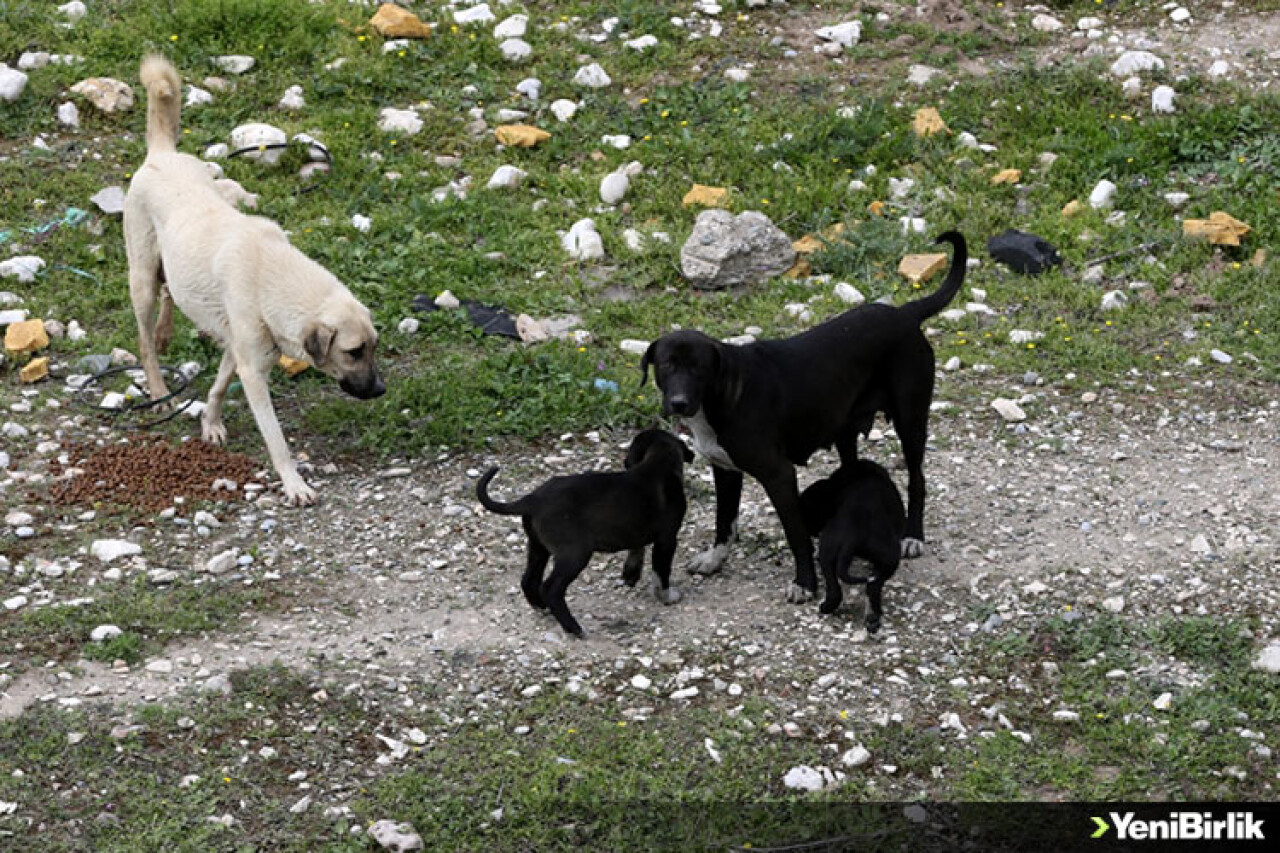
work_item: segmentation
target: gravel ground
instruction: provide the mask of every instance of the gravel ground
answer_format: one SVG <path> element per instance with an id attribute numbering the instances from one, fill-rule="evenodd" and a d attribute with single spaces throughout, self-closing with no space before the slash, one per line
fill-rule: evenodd
<path id="1" fill-rule="evenodd" d="M 198 520 L 182 505 L 126 532 L 142 552 L 107 564 L 86 555 L 90 541 L 104 536 L 100 520 L 79 521 L 50 504 L 28 503 L 27 558 L 4 569 L 32 607 L 74 603 L 104 586 L 144 574 L 163 582 L 282 585 L 301 591 L 289 612 L 253 615 L 224 632 L 176 641 L 158 658 L 128 669 L 88 661 L 18 674 L 0 700 L 0 715 L 13 715 L 35 702 L 107 701 L 122 707 L 197 687 L 222 689 L 227 671 L 277 661 L 356 691 L 420 681 L 455 686 L 453 702 L 474 712 L 536 684 L 570 682 L 607 702 L 615 702 L 615 683 L 649 669 L 653 695 L 688 687 L 765 696 L 799 724 L 820 705 L 858 708 L 868 718 L 896 714 L 932 724 L 951 712 L 970 717 L 983 701 L 981 661 L 966 660 L 957 641 L 976 633 L 1010 631 L 1053 613 L 1112 611 L 1139 622 L 1172 614 L 1257 616 L 1263 627 L 1258 643 L 1279 635 L 1280 440 L 1275 389 L 1195 379 L 1173 394 L 1131 389 L 1082 394 L 1043 384 L 995 387 L 984 376 L 943 376 L 925 469 L 930 488 L 927 555 L 907 563 L 886 589 L 884 630 L 870 639 L 861 631 L 862 599 L 855 594 L 833 618 L 782 599 L 793 569 L 777 520 L 755 483 L 744 494 L 741 540 L 721 575 L 696 579 L 678 569 L 711 540 L 714 501 L 709 468 L 700 462 L 686 470 L 690 506 L 675 573 L 685 600 L 665 608 L 644 589 L 619 585 L 621 558 L 598 558 L 569 590 L 570 604 L 587 631 L 587 640 L 566 639 L 549 616 L 531 611 L 518 590 L 525 540 L 515 520 L 488 514 L 474 501 L 474 478 L 492 462 L 504 466 L 504 494 L 535 485 L 550 474 L 619 466 L 627 436 L 566 435 L 534 452 L 450 456 L 370 468 L 314 460 L 309 475 L 323 498 L 315 509 L 283 509 L 272 494 L 218 506 Z M 50 464 L 52 434 L 34 433 L 9 445 L 14 459 L 6 491 L 12 496 Z M 986 403 L 999 395 L 1019 397 L 1029 419 L 1008 425 Z M 969 684 L 969 708 L 934 692 L 937 674 Z M 892 465 L 899 456 L 891 432 L 868 445 L 868 453 Z M 1151 660 L 1152 673 L 1195 680 L 1184 665 Z M 824 455 L 802 473 L 805 482 L 832 465 Z M 645 714 L 643 695 L 630 712 Z"/>

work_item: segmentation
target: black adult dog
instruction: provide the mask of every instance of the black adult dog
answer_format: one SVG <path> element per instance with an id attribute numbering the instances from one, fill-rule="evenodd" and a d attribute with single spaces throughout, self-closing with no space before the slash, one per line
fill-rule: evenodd
<path id="1" fill-rule="evenodd" d="M 800 503 L 805 525 L 810 535 L 818 537 L 818 563 L 822 570 L 825 594 L 820 610 L 828 614 L 837 611 L 843 599 L 841 583 L 866 584 L 868 607 L 865 623 L 869 633 L 878 632 L 882 618 L 882 588 L 897 571 L 901 557 L 901 542 L 905 533 L 906 517 L 900 494 L 888 471 L 871 460 L 860 459 L 842 466 L 827 478 L 813 483 L 800 494 Z M 850 567 L 855 558 L 867 559 L 873 567 L 870 577 L 852 577 Z"/>
<path id="2" fill-rule="evenodd" d="M 683 483 L 683 464 L 695 458 L 683 442 L 666 431 L 651 429 L 638 433 L 629 447 L 623 472 L 598 472 L 554 477 L 520 499 L 503 503 L 490 498 L 487 487 L 499 468 L 489 469 L 477 482 L 477 498 L 490 511 L 505 515 L 520 515 L 528 540 L 528 558 L 521 584 L 526 599 L 535 609 L 549 609 L 567 633 L 581 637 L 583 631 L 568 609 L 565 598 L 567 587 L 585 568 L 594 552 L 629 551 L 623 570 L 623 581 L 633 587 L 642 574 L 645 545 L 653 545 L 652 565 L 657 581 L 653 591 L 659 600 L 668 605 L 680 601 L 680 593 L 669 584 L 678 533 L 686 511 Z M 546 564 L 554 556 L 552 573 L 544 580 Z"/>
<path id="3" fill-rule="evenodd" d="M 963 283 L 967 259 L 967 243 L 958 232 L 943 233 L 937 241 L 951 243 L 954 254 L 947 277 L 937 292 L 899 307 L 876 303 L 852 309 L 802 334 L 782 340 L 765 340 L 739 347 L 721 343 L 697 331 L 675 331 L 652 342 L 642 359 L 643 384 L 652 365 L 666 414 L 678 416 L 693 434 L 695 450 L 712 460 L 717 504 L 715 545 L 696 559 L 690 571 L 711 574 L 722 566 L 736 528 L 744 472 L 762 483 L 781 521 L 796 564 L 796 576 L 787 596 L 792 601 L 810 600 L 816 592 L 812 544 L 801 517 L 794 465 L 805 464 L 815 450 L 835 444 L 844 465 L 856 459 L 858 435 L 868 433 L 877 412 L 883 412 L 896 428 L 909 474 L 907 526 L 902 548 L 907 557 L 923 553 L 925 484 L 922 470 L 935 368 L 934 353 L 919 325 L 951 302 Z"/>

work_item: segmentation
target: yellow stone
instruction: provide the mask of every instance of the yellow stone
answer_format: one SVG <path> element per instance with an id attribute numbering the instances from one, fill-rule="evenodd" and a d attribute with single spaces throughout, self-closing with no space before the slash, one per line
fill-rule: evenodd
<path id="1" fill-rule="evenodd" d="M 836 223 L 817 234 L 809 234 L 793 242 L 792 246 L 794 251 L 799 255 L 811 254 L 824 248 L 843 234 L 845 230 L 845 223 Z"/>
<path id="2" fill-rule="evenodd" d="M 682 199 L 682 203 L 686 207 L 694 206 L 715 207 L 727 207 L 728 192 L 727 188 L 703 185 L 695 183 Z"/>
<path id="3" fill-rule="evenodd" d="M 898 272 L 911 282 L 916 283 L 926 281 L 937 273 L 947 268 L 948 264 L 948 256 L 944 253 L 928 253 L 926 254 L 915 254 L 904 256 L 899 264 Z"/>
<path id="4" fill-rule="evenodd" d="M 1185 237 L 1203 238 L 1215 245 L 1240 246 L 1240 238 L 1251 231 L 1251 227 L 1222 211 L 1214 211 L 1207 220 L 1188 219 L 1183 221 L 1183 233 Z"/>
<path id="5" fill-rule="evenodd" d="M 431 26 L 423 22 L 411 12 L 393 3 L 383 3 L 369 22 L 377 32 L 387 38 L 409 38 L 420 39 L 429 37 L 432 32 Z"/>
<path id="6" fill-rule="evenodd" d="M 522 147 L 526 148 L 535 146 L 551 137 L 550 133 L 537 127 L 520 124 L 501 126 L 495 129 L 495 137 L 499 143 L 512 147 Z"/>
<path id="7" fill-rule="evenodd" d="M 1258 248 L 1255 252 L 1251 259 L 1252 265 L 1256 268 L 1261 268 L 1265 265 L 1267 258 L 1267 251 L 1263 248 Z"/>
<path id="8" fill-rule="evenodd" d="M 992 177 L 990 181 L 991 185 L 1012 184 L 1017 184 L 1021 179 L 1021 171 L 1017 169 L 1003 169 Z"/>
<path id="9" fill-rule="evenodd" d="M 35 352 L 48 346 L 49 341 L 42 319 L 30 319 L 25 321 L 14 323 L 8 326 L 4 339 L 4 348 L 10 352 L 18 354 Z"/>
<path id="10" fill-rule="evenodd" d="M 813 270 L 809 261 L 803 257 L 798 257 L 792 267 L 783 274 L 783 278 L 796 279 L 807 278 Z"/>
<path id="11" fill-rule="evenodd" d="M 941 117 L 937 109 L 933 107 L 923 107 L 916 111 L 912 125 L 913 130 L 917 136 L 926 137 L 940 133 L 949 132 L 949 129 Z"/>
<path id="12" fill-rule="evenodd" d="M 24 383 L 34 383 L 46 377 L 49 372 L 49 359 L 46 357 L 39 357 L 32 360 L 22 367 L 20 371 L 20 380 Z"/>
<path id="13" fill-rule="evenodd" d="M 1061 215 L 1066 218 L 1072 217 L 1078 214 L 1082 208 L 1081 202 L 1077 199 L 1073 199 L 1064 206 L 1061 211 Z"/>
<path id="14" fill-rule="evenodd" d="M 281 355 L 278 363 L 285 371 L 289 376 L 294 376 L 304 371 L 310 367 L 310 363 L 304 360 L 295 359 L 285 355 Z"/>
<path id="15" fill-rule="evenodd" d="M 884 214 L 885 204 L 882 200 L 874 200 L 868 206 L 868 212 L 873 215 L 880 216 Z"/>

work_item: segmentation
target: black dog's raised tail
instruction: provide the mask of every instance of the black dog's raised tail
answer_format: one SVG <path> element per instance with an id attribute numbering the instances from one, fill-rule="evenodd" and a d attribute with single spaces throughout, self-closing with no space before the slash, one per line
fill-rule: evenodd
<path id="1" fill-rule="evenodd" d="M 477 483 L 476 490 L 477 498 L 483 506 L 494 513 L 506 515 L 519 515 L 523 514 L 520 507 L 521 501 L 506 503 L 495 500 L 488 493 L 488 485 L 498 472 L 499 467 L 493 467 L 483 474 Z"/>
<path id="2" fill-rule="evenodd" d="M 918 323 L 941 312 L 957 294 L 964 281 L 968 260 L 967 244 L 963 235 L 956 231 L 949 231 L 939 235 L 935 242 L 940 243 L 946 242 L 952 244 L 953 252 L 951 264 L 945 280 L 937 291 L 925 297 L 905 304 L 901 309 L 913 313 Z"/>

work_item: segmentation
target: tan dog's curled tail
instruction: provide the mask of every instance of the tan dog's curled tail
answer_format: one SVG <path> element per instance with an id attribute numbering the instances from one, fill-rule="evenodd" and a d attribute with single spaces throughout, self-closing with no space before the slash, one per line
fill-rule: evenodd
<path id="1" fill-rule="evenodd" d="M 176 150 L 179 130 L 181 102 L 181 80 L 170 60 L 158 55 L 150 55 L 143 59 L 140 69 L 140 78 L 148 96 L 146 139 L 148 152 Z"/>

